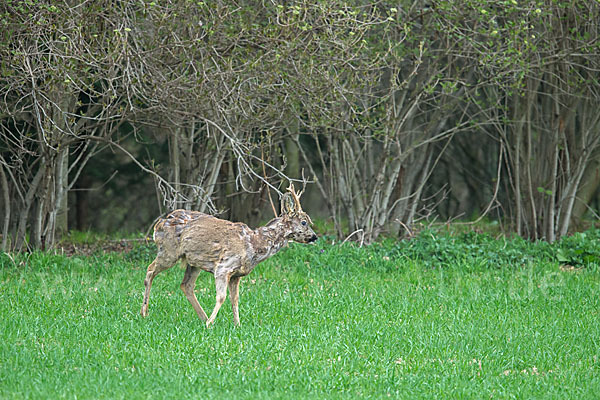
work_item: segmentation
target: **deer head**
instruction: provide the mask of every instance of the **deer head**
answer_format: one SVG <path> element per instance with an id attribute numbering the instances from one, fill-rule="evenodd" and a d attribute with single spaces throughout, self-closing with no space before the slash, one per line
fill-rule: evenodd
<path id="1" fill-rule="evenodd" d="M 309 243 L 317 240 L 317 236 L 311 227 L 312 223 L 310 216 L 301 209 L 300 198 L 303 192 L 297 193 L 292 183 L 288 188 L 288 192 L 284 194 L 281 200 L 281 216 L 284 222 L 288 226 L 289 233 L 286 235 L 288 239 L 303 243 Z"/>

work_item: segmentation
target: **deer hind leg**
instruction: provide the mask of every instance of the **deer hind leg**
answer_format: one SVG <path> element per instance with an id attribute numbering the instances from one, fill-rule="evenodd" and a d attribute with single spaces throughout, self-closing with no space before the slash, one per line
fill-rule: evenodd
<path id="1" fill-rule="evenodd" d="M 143 302 L 140 314 L 145 318 L 148 314 L 149 297 L 152 284 L 153 280 L 157 274 L 171 267 L 175 264 L 175 261 L 163 258 L 159 255 L 149 266 L 147 272 L 144 282 L 145 290 Z"/>
<path id="2" fill-rule="evenodd" d="M 238 304 L 239 300 L 239 286 L 241 278 L 240 276 L 235 276 L 230 278 L 228 286 L 231 304 L 233 313 L 234 323 L 235 327 L 240 325 Z"/>
<path id="3" fill-rule="evenodd" d="M 207 320 L 206 324 L 207 328 L 213 323 L 217 316 L 218 312 L 226 298 L 227 292 L 227 288 L 229 281 L 229 275 L 221 274 L 223 275 L 215 275 L 216 297 L 216 303 L 214 308 L 209 319 Z"/>
<path id="4" fill-rule="evenodd" d="M 183 281 L 180 286 L 186 297 L 191 304 L 199 318 L 203 321 L 206 322 L 208 318 L 205 312 L 200 305 L 195 295 L 194 290 L 196 281 L 201 269 L 187 264 L 186 270 Z"/>

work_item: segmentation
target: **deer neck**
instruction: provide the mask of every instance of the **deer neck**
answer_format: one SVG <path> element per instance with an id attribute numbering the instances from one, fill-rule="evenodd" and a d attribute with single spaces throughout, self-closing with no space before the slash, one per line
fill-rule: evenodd
<path id="1" fill-rule="evenodd" d="M 276 218 L 263 227 L 259 227 L 252 232 L 250 239 L 250 243 L 254 254 L 252 258 L 253 264 L 255 265 L 278 252 L 283 247 L 287 244 L 287 239 L 288 233 L 285 224 L 281 218 Z"/>

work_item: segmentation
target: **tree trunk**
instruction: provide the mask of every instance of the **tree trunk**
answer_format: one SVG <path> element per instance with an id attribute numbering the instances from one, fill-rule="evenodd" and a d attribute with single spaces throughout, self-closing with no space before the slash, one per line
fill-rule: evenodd
<path id="1" fill-rule="evenodd" d="M 51 236 L 53 236 L 50 245 L 54 243 L 55 239 L 59 239 L 68 233 L 68 193 L 69 151 L 68 147 L 60 149 L 57 159 L 55 183 L 56 203 L 55 238 L 53 233 Z"/>
<path id="2" fill-rule="evenodd" d="M 578 189 L 571 215 L 572 223 L 576 230 L 585 229 L 584 222 L 584 217 L 589 208 L 588 206 L 600 186 L 600 160 L 595 160 L 587 166 Z"/>
<path id="3" fill-rule="evenodd" d="M 10 199 L 8 182 L 4 171 L 4 167 L 0 162 L 0 184 L 2 191 L 4 203 L 4 221 L 2 231 L 2 239 L 1 250 L 5 252 L 8 250 L 8 236 L 9 232 L 10 216 Z"/>
<path id="4" fill-rule="evenodd" d="M 29 216 L 29 212 L 34 201 L 34 197 L 42 180 L 45 170 L 45 164 L 43 160 L 31 183 L 25 197 L 23 205 L 20 208 L 20 212 L 16 236 L 15 237 L 15 250 L 20 251 L 25 243 L 27 222 Z"/>
<path id="5" fill-rule="evenodd" d="M 291 136 L 287 136 L 284 141 L 285 156 L 287 164 L 285 170 L 286 175 L 291 178 L 300 178 L 300 162 L 299 164 L 300 157 L 299 150 L 294 140 Z M 292 135 L 296 135 L 295 131 Z"/>

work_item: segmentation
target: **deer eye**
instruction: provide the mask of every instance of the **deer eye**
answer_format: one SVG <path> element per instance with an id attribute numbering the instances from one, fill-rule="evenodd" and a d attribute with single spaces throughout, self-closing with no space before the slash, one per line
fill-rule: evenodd
<path id="1" fill-rule="evenodd" d="M 304 227 L 305 226 L 307 225 L 307 221 L 306 220 L 302 220 L 301 223 Z"/>

